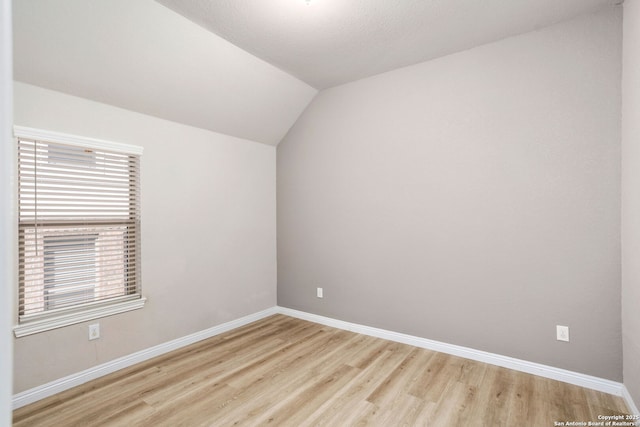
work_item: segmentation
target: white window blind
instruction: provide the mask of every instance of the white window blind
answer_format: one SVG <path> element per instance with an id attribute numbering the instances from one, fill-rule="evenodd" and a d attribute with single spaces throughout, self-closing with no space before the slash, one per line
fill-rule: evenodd
<path id="1" fill-rule="evenodd" d="M 82 146 L 81 142 L 63 143 L 18 136 L 19 222 L 19 321 L 22 323 L 58 315 L 141 298 L 140 257 L 140 155 L 102 148 L 93 143 Z"/>

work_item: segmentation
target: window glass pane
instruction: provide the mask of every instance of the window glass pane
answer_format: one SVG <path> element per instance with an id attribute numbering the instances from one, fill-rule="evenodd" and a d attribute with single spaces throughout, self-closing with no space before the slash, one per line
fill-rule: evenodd
<path id="1" fill-rule="evenodd" d="M 43 260 L 44 270 L 44 311 L 92 301 L 95 297 L 97 257 L 96 250 L 97 234 L 65 234 L 44 236 Z"/>

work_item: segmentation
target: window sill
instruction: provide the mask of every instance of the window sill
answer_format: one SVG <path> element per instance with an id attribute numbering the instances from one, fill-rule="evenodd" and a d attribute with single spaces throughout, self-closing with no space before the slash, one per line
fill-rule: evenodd
<path id="1" fill-rule="evenodd" d="M 57 316 L 48 317 L 44 319 L 30 321 L 17 325 L 13 328 L 14 334 L 18 338 L 50 330 L 74 324 L 96 319 L 143 308 L 147 298 L 142 297 L 134 300 L 116 303 L 94 308 L 88 309 L 78 312 L 62 314 Z"/>

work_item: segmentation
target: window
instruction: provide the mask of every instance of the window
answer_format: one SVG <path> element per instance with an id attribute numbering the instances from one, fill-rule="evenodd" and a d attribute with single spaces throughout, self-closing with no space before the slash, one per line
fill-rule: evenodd
<path id="1" fill-rule="evenodd" d="M 141 294 L 140 255 L 140 198 L 139 171 L 141 148 L 132 146 L 32 129 L 15 127 L 15 134 L 18 140 L 19 254 L 18 326 L 14 329 L 16 337 L 143 307 L 144 299 Z"/>

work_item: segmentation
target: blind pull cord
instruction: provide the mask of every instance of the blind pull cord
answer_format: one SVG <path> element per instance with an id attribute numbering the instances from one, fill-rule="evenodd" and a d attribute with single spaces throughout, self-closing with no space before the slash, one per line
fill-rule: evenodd
<path id="1" fill-rule="evenodd" d="M 37 155 L 38 151 L 37 146 L 38 148 L 38 141 L 35 141 L 34 160 L 35 160 L 34 167 L 34 181 L 35 179 L 34 185 L 35 201 L 34 205 L 35 225 L 35 249 L 36 257 L 40 256 L 38 250 L 39 245 L 38 232 L 38 172 L 38 157 Z"/>

